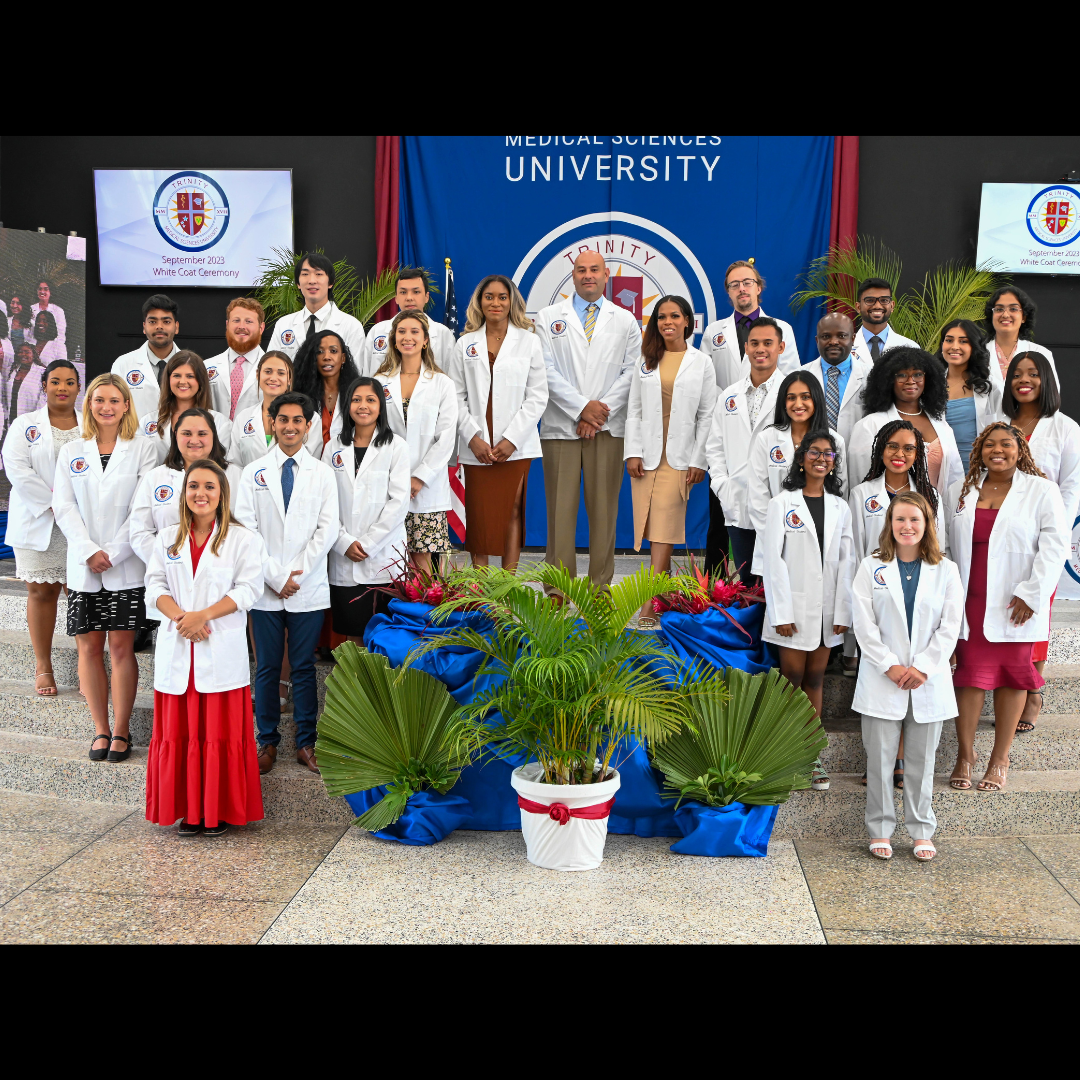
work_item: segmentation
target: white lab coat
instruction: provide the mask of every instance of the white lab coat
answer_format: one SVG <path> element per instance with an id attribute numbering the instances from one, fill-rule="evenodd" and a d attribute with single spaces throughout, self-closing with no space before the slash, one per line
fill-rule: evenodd
<path id="1" fill-rule="evenodd" d="M 160 391 L 156 365 L 161 361 L 150 351 L 149 343 L 145 343 L 137 349 L 119 357 L 112 364 L 111 372 L 123 378 L 133 400 L 133 405 L 140 421 L 156 418 L 158 414 Z M 179 350 L 174 341 L 171 353 L 165 359 L 166 364 Z"/>
<path id="2" fill-rule="evenodd" d="M 587 339 L 572 297 L 539 311 L 536 326 L 543 350 L 548 379 L 549 402 L 543 416 L 540 439 L 578 439 L 577 428 L 583 408 L 592 400 L 598 400 L 610 408 L 608 422 L 602 429 L 617 438 L 623 438 L 631 379 L 641 362 L 641 329 L 631 313 L 602 297 L 591 343 Z"/>
<path id="3" fill-rule="evenodd" d="M 751 444 L 748 467 L 747 507 L 750 519 L 750 527 L 758 533 L 759 541 L 756 545 L 752 568 L 752 574 L 759 576 L 763 573 L 764 546 L 760 541 L 764 533 L 769 501 L 783 490 L 782 483 L 790 471 L 796 449 L 792 437 L 790 425 L 785 431 L 771 424 L 756 433 Z M 846 443 L 837 432 L 831 430 L 840 456 L 840 467 L 837 471 L 845 498 L 848 490 L 847 483 Z"/>
<path id="4" fill-rule="evenodd" d="M 865 340 L 862 329 L 856 329 L 854 337 L 852 355 L 858 358 L 859 362 L 868 367 L 873 365 L 870 345 Z M 890 349 L 902 347 L 921 349 L 921 344 L 898 333 L 889 326 L 888 335 L 882 351 L 882 355 Z"/>
<path id="5" fill-rule="evenodd" d="M 494 367 L 494 386 L 492 390 L 492 368 L 488 358 L 485 328 L 462 336 L 451 356 L 446 372 L 454 381 L 458 407 L 458 458 L 462 464 L 481 465 L 469 447 L 470 440 L 479 435 L 492 446 L 505 437 L 517 448 L 508 460 L 533 459 L 541 456 L 538 426 L 548 402 L 547 376 L 541 344 L 536 333 L 509 325 Z M 486 418 L 490 395 L 494 431 L 489 431 Z"/>
<path id="6" fill-rule="evenodd" d="M 3 443 L 3 467 L 11 485 L 7 523 L 6 542 L 10 546 L 39 551 L 47 550 L 51 541 L 54 518 L 52 507 L 55 470 L 54 444 L 47 406 L 36 411 L 19 415 L 12 423 Z M 82 418 L 80 411 L 75 411 L 76 428 L 81 428 Z"/>
<path id="7" fill-rule="evenodd" d="M 871 365 L 853 357 L 851 371 L 841 401 L 837 423 L 837 430 L 849 445 L 855 425 L 863 418 L 865 412 L 861 396 Z M 815 376 L 822 385 L 823 390 L 827 395 L 827 380 L 823 369 L 825 365 L 823 358 L 819 357 L 805 366 L 802 370 Z M 854 470 L 848 469 L 848 476 L 853 482 L 857 479 Z"/>
<path id="8" fill-rule="evenodd" d="M 861 561 L 853 582 L 853 625 L 862 653 L 852 709 L 868 717 L 901 721 L 906 717 L 909 703 L 915 723 L 935 723 L 958 716 L 950 666 L 964 612 L 964 593 L 957 566 L 946 558 L 934 566 L 922 561 L 909 638 L 905 603 L 898 562 L 867 557 Z M 925 684 L 913 690 L 902 690 L 885 674 L 892 666 L 914 667 L 928 677 Z"/>
<path id="9" fill-rule="evenodd" d="M 231 366 L 234 359 L 239 355 L 230 348 L 223 352 L 205 361 L 210 384 L 212 399 L 212 409 L 228 418 L 231 413 Z M 257 374 L 258 363 L 264 353 L 259 345 L 245 354 L 244 378 L 241 392 L 237 405 L 237 414 L 258 403 L 261 395 L 258 387 Z"/>
<path id="10" fill-rule="evenodd" d="M 57 461 L 53 486 L 53 509 L 56 521 L 67 539 L 67 587 L 80 592 L 119 591 L 142 587 L 144 583 L 145 563 L 134 553 L 130 543 L 131 510 L 138 484 L 156 464 L 153 446 L 148 440 L 136 437 L 130 440 L 118 439 L 107 466 L 103 472 L 96 440 L 76 440 L 63 447 Z M 100 550 L 106 551 L 113 566 L 100 575 L 91 572 L 85 561 Z"/>
<path id="11" fill-rule="evenodd" d="M 281 472 L 286 456 L 276 445 L 266 456 L 244 467 L 234 502 L 234 514 L 243 525 L 259 534 L 266 549 L 264 568 L 265 588 L 252 609 L 299 612 L 323 610 L 329 607 L 327 556 L 340 532 L 337 489 L 331 469 L 304 451 L 294 456 L 297 467 L 289 508 L 286 515 L 281 484 Z M 283 601 L 274 590 L 282 590 L 292 571 L 301 571 L 296 580 L 301 589 Z"/>
<path id="12" fill-rule="evenodd" d="M 641 457 L 645 469 L 651 471 L 658 467 L 665 449 L 668 464 L 672 469 L 685 470 L 692 467 L 704 470 L 708 468 L 706 445 L 714 417 L 717 394 L 714 368 L 708 356 L 689 345 L 684 354 L 673 386 L 666 447 L 663 446 L 663 406 L 659 367 L 649 370 L 644 359 L 632 377 L 624 439 L 624 458 Z"/>
<path id="13" fill-rule="evenodd" d="M 159 429 L 155 413 L 154 418 L 147 418 L 141 421 L 138 434 L 140 438 L 145 438 L 154 446 L 157 464 L 163 463 L 171 447 L 171 420 L 166 422 L 163 429 Z M 219 446 L 227 453 L 232 441 L 232 425 L 226 414 L 209 409 L 217 430 Z"/>
<path id="14" fill-rule="evenodd" d="M 708 324 L 702 336 L 700 349 L 712 360 L 715 371 L 717 389 L 722 389 L 746 377 L 749 373 L 749 362 L 745 355 L 739 355 L 735 312 L 727 317 Z M 801 364 L 793 328 L 788 322 L 777 318 L 777 322 L 782 330 L 785 347 L 778 360 L 778 367 L 785 375 L 798 370 Z M 766 317 L 766 313 L 761 309 L 759 317 Z"/>
<path id="15" fill-rule="evenodd" d="M 316 333 L 325 330 L 332 330 L 340 336 L 349 350 L 358 369 L 364 341 L 364 332 L 362 324 L 352 316 L 344 312 L 332 301 L 328 301 L 316 314 Z M 282 351 L 293 360 L 306 339 L 311 313 L 306 307 L 281 318 L 275 323 L 269 338 L 270 351 Z"/>
<path id="16" fill-rule="evenodd" d="M 48 365 L 36 358 L 19 385 L 17 400 L 13 401 L 12 396 L 14 388 L 14 365 L 6 366 L 3 370 L 3 382 L 0 386 L 0 398 L 2 402 L 4 417 L 35 413 L 46 406 L 46 393 L 41 383 Z"/>
<path id="17" fill-rule="evenodd" d="M 894 404 L 888 411 L 869 414 L 856 425 L 850 439 L 849 448 L 849 476 L 854 484 L 860 484 L 871 468 L 873 444 L 881 428 L 891 421 L 904 419 Z M 962 462 L 952 429 L 944 417 L 937 419 L 927 413 L 926 417 L 934 428 L 940 442 L 942 457 L 938 481 L 936 489 L 943 500 L 956 480 L 962 480 L 967 471 Z"/>
<path id="18" fill-rule="evenodd" d="M 310 428 L 304 444 L 306 450 L 321 462 L 325 447 L 338 443 L 343 424 L 339 394 L 335 401 L 334 411 L 331 420 L 329 437 L 326 443 L 323 442 L 322 416 L 322 407 L 324 402 L 321 397 L 315 402 L 317 409 L 313 416 Z"/>
<path id="19" fill-rule="evenodd" d="M 54 303 L 50 302 L 47 311 L 53 315 L 57 336 L 54 340 L 63 349 L 66 345 L 66 315 L 63 309 L 59 307 Z M 36 303 L 31 306 L 31 326 L 36 320 L 36 316 L 41 310 L 41 303 Z"/>
<path id="20" fill-rule="evenodd" d="M 824 509 L 825 524 L 824 559 L 820 556 L 816 531 L 801 490 L 783 492 L 770 501 L 764 538 L 765 551 L 763 580 L 767 601 L 763 639 L 774 644 L 809 652 L 816 650 L 822 643 L 831 647 L 843 643 L 843 634 L 834 634 L 833 626 L 851 626 L 851 587 L 855 563 L 850 511 L 843 499 L 826 493 Z M 774 627 L 794 623 L 797 631 L 791 638 L 781 637 Z"/>
<path id="21" fill-rule="evenodd" d="M 784 375 L 777 369 L 767 381 L 767 391 L 755 424 L 751 427 L 745 392 L 745 379 L 727 387 L 717 400 L 706 446 L 706 453 L 712 491 L 722 503 L 726 525 L 747 529 L 752 527 L 748 506 L 750 449 L 755 435 L 771 424 L 774 418 L 777 394 Z"/>
<path id="22" fill-rule="evenodd" d="M 329 556 L 329 580 L 332 585 L 350 587 L 391 581 L 397 566 L 407 558 L 405 520 L 408 510 L 410 486 L 409 451 L 406 441 L 395 435 L 390 442 L 378 448 L 373 443 L 368 447 L 359 470 L 355 469 L 354 447 L 341 445 L 340 439 L 327 444 L 323 460 L 331 469 L 336 484 L 340 517 L 340 529 Z M 344 556 L 353 542 L 358 542 L 369 557 L 361 562 L 353 562 Z"/>
<path id="23" fill-rule="evenodd" d="M 878 548 L 882 530 L 886 522 L 890 501 L 884 474 L 877 479 L 863 482 L 852 489 L 848 497 L 852 518 L 855 553 L 857 561 L 868 557 Z M 945 499 L 939 496 L 935 523 L 940 549 L 947 554 L 949 540 L 948 531 L 945 526 Z"/>
<path id="24" fill-rule="evenodd" d="M 231 429 L 231 441 L 227 455 L 230 462 L 242 469 L 248 464 L 266 455 L 277 444 L 274 438 L 267 444 L 262 418 L 262 403 L 258 402 L 242 411 L 238 411 Z"/>
<path id="25" fill-rule="evenodd" d="M 448 469 L 456 451 L 458 416 L 457 394 L 454 382 L 448 375 L 440 373 L 429 375 L 425 370 L 417 380 L 409 403 L 409 419 L 407 431 L 401 404 L 401 387 L 400 372 L 394 376 L 377 376 L 377 380 L 386 388 L 387 419 L 393 432 L 405 440 L 409 448 L 411 477 L 419 478 L 424 485 L 415 499 L 411 499 L 406 512 L 425 513 L 451 510 L 451 496 Z"/>
<path id="26" fill-rule="evenodd" d="M 988 641 L 1031 642 L 1048 641 L 1050 634 L 1050 599 L 1057 586 L 1070 546 L 1071 531 L 1057 485 L 1051 481 L 1016 471 L 1011 488 L 997 515 L 989 542 L 984 635 Z M 960 500 L 961 481 L 951 488 L 945 512 L 950 524 L 950 553 L 958 566 L 966 597 L 971 563 L 972 541 L 979 491 L 974 487 Z M 1016 595 L 1035 611 L 1033 617 L 1023 626 L 1012 625 L 1008 605 Z M 966 613 L 959 638 L 968 640 Z"/>
<path id="27" fill-rule="evenodd" d="M 1004 379 L 998 361 L 994 338 L 990 337 L 986 344 L 989 354 L 990 379 L 993 386 L 1004 396 Z M 1051 350 L 1030 340 L 1019 339 L 1015 355 L 1025 352 L 1037 352 L 1043 354 L 1047 359 L 1060 388 L 1060 378 L 1057 373 L 1054 358 Z"/>
<path id="28" fill-rule="evenodd" d="M 234 523 L 230 526 L 219 556 L 211 551 L 217 531 L 216 525 L 199 559 L 198 569 L 193 575 L 190 539 L 174 556 L 168 552 L 176 538 L 176 528 L 165 530 L 155 539 L 147 572 L 146 604 L 148 615 L 152 608 L 162 624 L 156 635 L 154 689 L 164 694 L 181 695 L 187 691 L 193 658 L 195 689 L 200 693 L 217 693 L 248 686 L 250 681 L 247 642 L 247 614 L 263 591 L 263 545 L 258 535 Z M 194 644 L 180 635 L 174 622 L 165 618 L 157 609 L 158 598 L 169 595 L 182 611 L 203 611 L 229 596 L 237 606 L 236 611 L 207 623 L 208 638 Z"/>
<path id="29" fill-rule="evenodd" d="M 1040 419 L 1028 442 L 1032 456 L 1036 464 L 1059 488 L 1070 528 L 1080 512 L 1080 424 L 1059 411 L 1052 416 Z"/>
<path id="30" fill-rule="evenodd" d="M 378 321 L 366 335 L 361 348 L 361 353 L 356 356 L 357 367 L 361 375 L 373 377 L 386 358 L 388 350 L 389 335 L 393 320 Z M 456 339 L 453 331 L 444 325 L 429 319 L 430 342 L 437 366 L 445 373 L 449 374 L 455 352 Z"/>

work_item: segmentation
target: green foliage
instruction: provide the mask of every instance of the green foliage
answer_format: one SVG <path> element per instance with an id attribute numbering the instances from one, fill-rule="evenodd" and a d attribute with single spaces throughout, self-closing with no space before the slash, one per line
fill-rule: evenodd
<path id="1" fill-rule="evenodd" d="M 331 797 L 354 793 L 387 784 L 386 796 L 355 822 L 373 833 L 399 819 L 409 796 L 420 790 L 448 791 L 458 779 L 460 769 L 453 766 L 444 747 L 450 719 L 457 705 L 442 683 L 418 669 L 404 668 L 394 673 L 384 656 L 369 653 L 348 641 L 334 651 L 338 663 L 328 679 L 325 709 L 319 720 L 316 753 L 325 787 Z"/>
<path id="2" fill-rule="evenodd" d="M 927 273 L 921 283 L 905 294 L 899 293 L 902 265 L 899 255 L 871 237 L 860 237 L 857 244 L 832 245 L 827 254 L 813 261 L 803 276 L 806 288 L 792 295 L 791 308 L 796 312 L 811 301 L 826 301 L 830 310 L 857 318 L 857 283 L 871 277 L 881 277 L 890 283 L 897 304 L 889 323 L 897 332 L 916 341 L 927 351 L 937 353 L 942 328 L 955 318 L 983 321 L 985 303 L 995 290 L 1009 281 L 1008 276 L 997 272 L 995 263 L 987 263 L 978 268 L 950 262 Z"/>
<path id="3" fill-rule="evenodd" d="M 485 655 L 477 676 L 501 676 L 504 680 L 455 712 L 449 739 L 459 766 L 493 749 L 500 752 L 526 752 L 543 766 L 545 783 L 588 784 L 606 779 L 619 743 L 633 737 L 658 746 L 691 722 L 693 703 L 699 699 L 722 700 L 726 691 L 721 674 L 703 666 L 687 673 L 679 689 L 672 689 L 651 670 L 671 664 L 672 658 L 650 635 L 626 629 L 642 605 L 661 593 L 698 590 L 694 579 L 657 574 L 644 567 L 607 591 L 595 592 L 588 579 L 572 578 L 564 569 L 543 565 L 513 573 L 497 568 L 464 568 L 449 575 L 452 599 L 435 610 L 435 622 L 455 610 L 478 606 L 494 621 L 494 631 L 486 636 L 466 627 L 449 630 L 418 645 L 405 664 L 446 645 L 476 649 Z M 544 595 L 538 584 L 565 599 L 562 605 Z"/>
<path id="4" fill-rule="evenodd" d="M 735 800 L 751 805 L 774 805 L 786 802 L 793 790 L 809 789 L 813 764 L 828 741 L 807 695 L 791 686 L 776 670 L 752 676 L 736 669 L 727 669 L 728 696 L 725 700 L 705 695 L 693 698 L 688 728 L 653 749 L 655 765 L 665 773 L 666 786 L 679 793 L 678 799 L 696 799 L 710 806 L 726 805 Z"/>

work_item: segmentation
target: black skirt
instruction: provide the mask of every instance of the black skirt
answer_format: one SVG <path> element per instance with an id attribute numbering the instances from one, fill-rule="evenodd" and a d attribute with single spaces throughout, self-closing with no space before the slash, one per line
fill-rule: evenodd
<path id="1" fill-rule="evenodd" d="M 135 631 L 147 623 L 144 600 L 145 588 L 139 587 L 133 589 L 111 592 L 104 589 L 94 593 L 72 591 L 68 592 L 67 636 L 75 636 L 92 632 L 113 631 Z"/>
<path id="2" fill-rule="evenodd" d="M 370 620 L 376 613 L 387 613 L 390 598 L 387 594 L 365 585 L 345 586 L 330 585 L 330 595 L 333 630 L 337 634 L 361 639 Z"/>

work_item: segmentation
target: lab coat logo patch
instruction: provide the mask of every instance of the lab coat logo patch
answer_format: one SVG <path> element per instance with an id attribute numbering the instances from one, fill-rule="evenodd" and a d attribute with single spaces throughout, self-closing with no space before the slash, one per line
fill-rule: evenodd
<path id="1" fill-rule="evenodd" d="M 221 240 L 227 230 L 229 221 L 229 203 L 224 191 L 214 178 L 207 174 L 195 172 L 179 172 L 168 177 L 156 191 L 153 206 L 153 218 L 159 233 L 171 246 L 186 252 L 199 252 L 211 248 Z"/>
<path id="2" fill-rule="evenodd" d="M 386 351 L 388 344 L 388 337 L 384 334 L 380 334 L 373 340 L 373 350 L 377 353 L 383 353 Z"/>
<path id="3" fill-rule="evenodd" d="M 725 336 L 722 332 L 717 334 L 712 337 L 712 344 L 714 348 L 719 348 L 724 346 L 725 342 Z"/>
<path id="4" fill-rule="evenodd" d="M 265 489 L 267 488 L 267 484 L 265 476 L 265 470 L 261 469 L 254 474 L 254 479 L 256 486 Z"/>
<path id="5" fill-rule="evenodd" d="M 74 475 L 81 475 L 87 471 L 89 467 L 85 458 L 81 457 L 72 460 L 70 464 L 70 472 Z"/>
<path id="6" fill-rule="evenodd" d="M 174 493 L 173 488 L 167 485 L 161 485 L 155 489 L 155 500 L 159 503 L 164 503 L 169 501 L 172 497 Z"/>
<path id="7" fill-rule="evenodd" d="M 1080 234 L 1080 191 L 1070 187 L 1058 186 L 1044 189 L 1038 193 L 1029 205 L 1027 216 L 1027 226 L 1030 233 L 1039 243 L 1048 247 L 1059 248 L 1071 244 Z"/>
<path id="8" fill-rule="evenodd" d="M 474 342 L 466 348 L 465 353 L 468 358 L 474 359 L 479 356 L 479 351 L 477 346 Z"/>
<path id="9" fill-rule="evenodd" d="M 737 413 L 737 404 L 736 397 L 733 395 L 726 399 L 725 404 L 725 409 L 728 414 L 733 414 Z"/>
<path id="10" fill-rule="evenodd" d="M 337 451 L 332 456 L 332 464 L 335 469 L 342 469 L 346 466 L 341 451 Z"/>
<path id="11" fill-rule="evenodd" d="M 255 434 L 255 427 L 253 419 L 249 419 L 245 424 L 243 430 L 243 434 L 246 435 L 251 436 Z"/>
<path id="12" fill-rule="evenodd" d="M 41 430 L 36 426 L 32 425 L 27 427 L 25 434 L 26 441 L 32 445 L 40 441 L 42 437 Z"/>
<path id="13" fill-rule="evenodd" d="M 282 331 L 280 338 L 281 344 L 285 346 L 291 346 L 295 341 L 295 335 L 293 331 L 288 329 Z"/>
<path id="14" fill-rule="evenodd" d="M 797 530 L 805 527 L 805 523 L 801 519 L 794 510 L 788 512 L 785 517 L 785 521 L 789 528 Z"/>
<path id="15" fill-rule="evenodd" d="M 145 380 L 145 375 L 139 369 L 135 369 L 128 372 L 126 376 L 126 380 L 129 386 L 134 387 L 140 386 Z"/>
<path id="16" fill-rule="evenodd" d="M 158 428 L 158 423 L 154 420 L 148 420 L 144 425 L 143 431 L 147 437 L 151 437 L 157 434 Z"/>
<path id="17" fill-rule="evenodd" d="M 960 499 L 955 509 L 955 514 L 958 515 L 962 513 L 964 509 L 965 503 L 965 499 Z"/>
<path id="18" fill-rule="evenodd" d="M 551 334 L 555 337 L 559 337 L 566 333 L 567 327 L 567 323 L 563 320 L 556 320 L 551 323 L 550 330 Z"/>
<path id="19" fill-rule="evenodd" d="M 786 464 L 786 458 L 781 447 L 777 445 L 772 448 L 769 455 L 770 461 L 776 464 Z"/>
<path id="20" fill-rule="evenodd" d="M 213 382 L 217 380 L 219 374 L 219 370 L 217 366 L 207 366 L 208 381 Z"/>
<path id="21" fill-rule="evenodd" d="M 882 509 L 883 505 L 876 496 L 871 496 L 865 500 L 865 508 L 868 513 L 877 513 Z"/>
<path id="22" fill-rule="evenodd" d="M 883 566 L 878 568 L 874 573 L 874 581 L 878 584 L 884 586 L 886 583 L 884 576 L 885 567 Z"/>
<path id="23" fill-rule="evenodd" d="M 166 549 L 167 558 L 171 561 L 179 561 L 182 559 L 182 555 L 180 551 L 173 553 L 171 549 Z"/>
<path id="24" fill-rule="evenodd" d="M 383 392 L 384 392 L 384 396 L 386 400 L 391 400 L 391 393 L 389 387 L 384 387 Z"/>

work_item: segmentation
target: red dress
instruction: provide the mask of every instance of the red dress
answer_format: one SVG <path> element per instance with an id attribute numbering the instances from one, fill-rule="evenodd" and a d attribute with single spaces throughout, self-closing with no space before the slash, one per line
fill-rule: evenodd
<path id="1" fill-rule="evenodd" d="M 965 609 L 968 625 L 968 638 L 957 642 L 956 652 L 958 667 L 953 679 L 956 687 L 976 687 L 988 690 L 1003 688 L 1037 690 L 1045 684 L 1032 664 L 1033 642 L 994 642 L 986 640 L 984 632 L 989 541 L 999 510 L 977 508 L 972 539 L 972 554 Z"/>
<path id="2" fill-rule="evenodd" d="M 222 822 L 237 826 L 264 819 L 264 812 L 254 735 L 251 694 L 249 685 L 223 692 L 200 693 L 195 688 L 194 642 L 187 691 L 181 696 L 155 691 L 154 725 L 147 766 L 146 820 L 169 827 L 179 819 L 212 827 Z M 198 548 L 190 537 L 193 575 L 210 537 Z"/>

